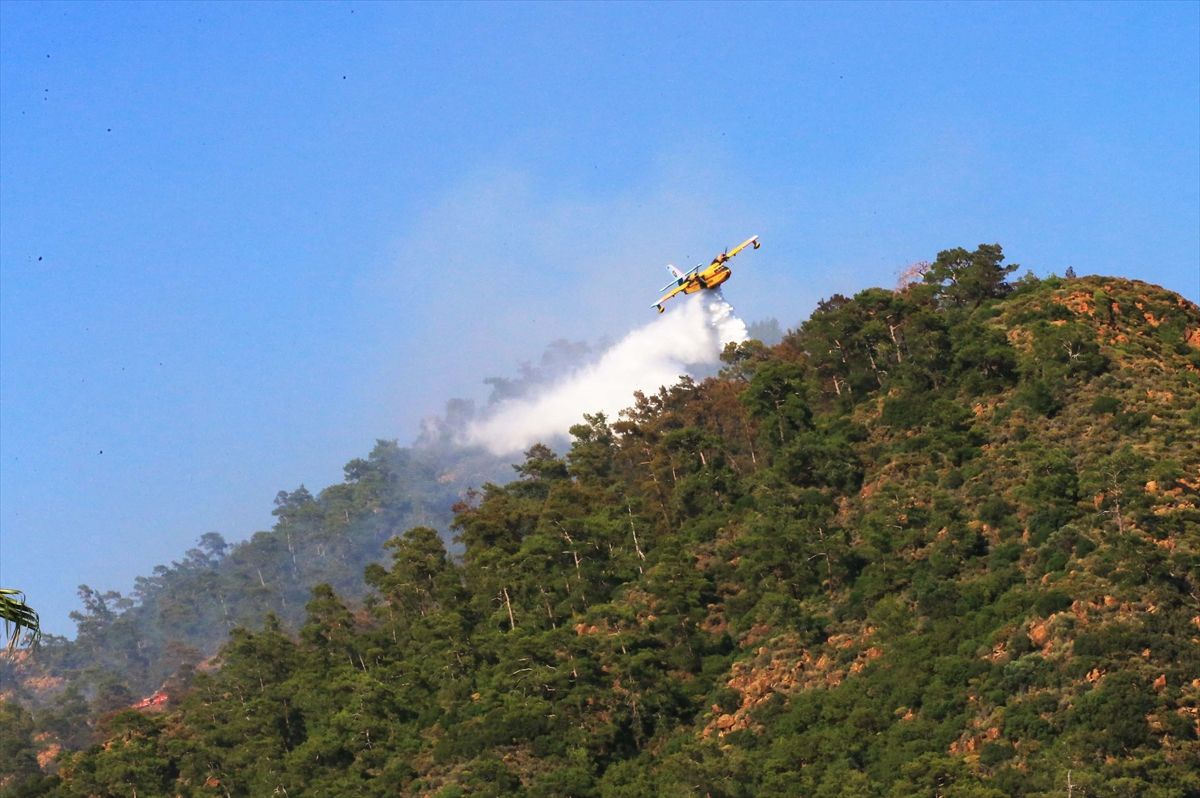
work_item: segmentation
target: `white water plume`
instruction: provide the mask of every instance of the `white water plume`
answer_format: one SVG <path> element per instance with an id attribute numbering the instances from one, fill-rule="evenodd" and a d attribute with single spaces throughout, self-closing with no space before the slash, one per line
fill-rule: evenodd
<path id="1" fill-rule="evenodd" d="M 632 331 L 591 364 L 580 367 L 565 378 L 533 396 L 501 401 L 486 418 L 469 426 L 465 434 L 469 443 L 481 445 L 498 455 L 520 452 L 534 443 L 564 436 L 571 425 L 581 422 L 584 413 L 601 412 L 613 420 L 621 409 L 632 405 L 634 391 L 649 393 L 673 384 L 686 374 L 688 365 L 716 364 L 726 343 L 746 341 L 747 327 L 718 289 L 675 300 L 675 306 L 649 323 Z"/>

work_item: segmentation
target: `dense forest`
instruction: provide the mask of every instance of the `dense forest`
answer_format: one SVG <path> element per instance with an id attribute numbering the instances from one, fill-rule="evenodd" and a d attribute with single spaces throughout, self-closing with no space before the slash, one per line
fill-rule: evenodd
<path id="1" fill-rule="evenodd" d="M 279 494 L 275 528 L 235 547 L 209 535 L 183 560 L 139 582 L 133 598 L 85 590 L 77 641 L 50 640 L 5 661 L 0 786 L 10 796 L 757 796 L 1006 798 L 1010 796 L 1200 797 L 1200 308 L 1148 283 L 1097 277 L 1010 278 L 1000 246 L 945 250 L 897 290 L 871 289 L 826 300 L 774 347 L 755 340 L 725 349 L 721 374 L 636 396 L 619 418 L 583 415 L 563 451 L 533 445 L 511 479 L 460 492 L 489 467 L 477 451 L 450 465 L 388 442 L 346 467 L 346 481 L 312 495 L 305 489 Z"/>

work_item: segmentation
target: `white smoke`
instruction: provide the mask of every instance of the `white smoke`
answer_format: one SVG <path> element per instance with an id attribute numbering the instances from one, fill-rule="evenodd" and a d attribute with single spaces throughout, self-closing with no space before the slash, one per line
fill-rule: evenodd
<path id="1" fill-rule="evenodd" d="M 676 299 L 674 308 L 633 331 L 602 354 L 595 362 L 582 367 L 536 395 L 498 402 L 488 417 L 469 426 L 466 433 L 467 442 L 484 446 L 498 456 L 522 451 L 534 443 L 565 435 L 571 425 L 581 422 L 583 413 L 602 412 L 612 420 L 621 409 L 631 406 L 635 390 L 651 393 L 673 384 L 686 374 L 688 365 L 716 364 L 726 343 L 740 343 L 748 339 L 747 327 L 718 289 Z"/>

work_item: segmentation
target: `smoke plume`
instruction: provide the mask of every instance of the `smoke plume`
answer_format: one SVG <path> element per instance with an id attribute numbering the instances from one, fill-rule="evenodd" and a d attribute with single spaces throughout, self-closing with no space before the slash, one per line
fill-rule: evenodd
<path id="1" fill-rule="evenodd" d="M 506 399 L 493 405 L 486 417 L 467 426 L 466 443 L 481 445 L 499 456 L 522 451 L 534 443 L 563 436 L 571 425 L 581 422 L 583 413 L 602 412 L 611 419 L 633 402 L 634 391 L 655 392 L 660 387 L 673 384 L 688 372 L 688 366 L 715 365 L 726 343 L 746 341 L 747 327 L 718 289 L 676 299 L 675 306 L 649 323 L 636 329 L 601 354 L 599 358 L 531 396 Z"/>

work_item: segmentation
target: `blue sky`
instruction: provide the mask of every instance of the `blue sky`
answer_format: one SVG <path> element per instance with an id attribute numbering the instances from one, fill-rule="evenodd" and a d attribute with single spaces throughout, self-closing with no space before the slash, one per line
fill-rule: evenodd
<path id="1" fill-rule="evenodd" d="M 688 266 L 753 233 L 765 242 L 726 289 L 742 316 L 796 325 L 822 296 L 894 283 L 899 270 L 944 248 L 999 241 L 1011 260 L 1042 275 L 1066 270 L 1137 277 L 1200 299 L 1200 3 L 970 4 L 33 3 L 3 2 L 0 22 L 0 583 L 25 588 L 51 632 L 70 633 L 77 584 L 123 590 L 213 529 L 236 541 L 268 525 L 275 491 L 338 482 L 343 464 L 383 437 L 407 442 L 448 397 L 484 395 L 483 377 L 509 374 L 555 339 L 615 339 L 644 320 L 670 260 Z"/>

